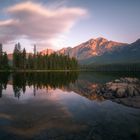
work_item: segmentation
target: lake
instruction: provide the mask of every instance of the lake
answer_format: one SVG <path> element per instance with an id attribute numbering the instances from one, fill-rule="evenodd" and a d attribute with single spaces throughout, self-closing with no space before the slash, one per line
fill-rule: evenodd
<path id="1" fill-rule="evenodd" d="M 50 72 L 46 73 L 0 73 L 0 140 L 69 140 L 136 140 L 140 139 L 140 108 L 131 106 L 131 101 L 129 105 L 125 102 L 116 102 L 116 100 L 106 99 L 101 96 L 89 96 L 90 91 L 98 85 L 100 84 L 104 84 L 113 80 L 118 79 L 124 77 L 133 77 L 140 79 L 139 73 L 135 73 L 121 72 L 117 73 L 85 72 Z"/>

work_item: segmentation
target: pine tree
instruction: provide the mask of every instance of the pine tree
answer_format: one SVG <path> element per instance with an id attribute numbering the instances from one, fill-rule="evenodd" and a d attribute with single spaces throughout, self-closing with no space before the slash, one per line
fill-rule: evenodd
<path id="1" fill-rule="evenodd" d="M 24 47 L 22 54 L 22 68 L 25 69 L 26 69 L 26 49 Z"/>
<path id="2" fill-rule="evenodd" d="M 21 46 L 19 42 L 18 44 L 16 44 L 14 49 L 13 56 L 13 67 L 16 69 L 21 69 L 22 67 L 22 57 L 21 53 L 22 55 L 21 50 Z"/>
<path id="3" fill-rule="evenodd" d="M 27 63 L 28 67 L 26 68 L 30 69 L 33 69 L 34 68 L 34 64 L 33 57 L 30 53 L 27 60 Z"/>
<path id="4" fill-rule="evenodd" d="M 17 44 L 15 44 L 15 46 L 13 54 L 13 67 L 16 68 L 18 67 L 17 58 L 18 60 L 18 51 Z"/>
<path id="5" fill-rule="evenodd" d="M 0 69 L 5 69 L 9 68 L 9 64 L 8 57 L 6 52 L 3 52 L 2 44 L 0 44 Z"/>
<path id="6" fill-rule="evenodd" d="M 2 67 L 2 57 L 3 55 L 2 44 L 0 44 L 0 70 Z"/>
<path id="7" fill-rule="evenodd" d="M 8 61 L 8 57 L 6 52 L 4 52 L 2 61 L 3 67 L 4 69 L 8 69 L 9 67 Z"/>

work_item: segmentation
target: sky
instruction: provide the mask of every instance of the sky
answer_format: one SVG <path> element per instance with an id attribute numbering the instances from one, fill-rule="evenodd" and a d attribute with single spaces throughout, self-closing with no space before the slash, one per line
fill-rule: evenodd
<path id="1" fill-rule="evenodd" d="M 33 52 L 33 45 L 36 44 L 38 52 L 47 48 L 57 50 L 66 47 L 73 47 L 83 42 L 93 38 L 103 37 L 107 39 L 125 43 L 131 43 L 137 40 L 140 36 L 140 0 L 0 0 L 0 41 L 3 45 L 3 49 L 9 53 L 13 51 L 15 43 L 20 42 L 22 47 L 25 47 L 28 52 Z"/>

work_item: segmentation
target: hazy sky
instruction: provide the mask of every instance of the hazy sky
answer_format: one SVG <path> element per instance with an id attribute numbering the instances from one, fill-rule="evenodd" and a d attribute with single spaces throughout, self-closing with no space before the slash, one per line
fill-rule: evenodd
<path id="1" fill-rule="evenodd" d="M 90 39 L 91 38 L 103 37 L 109 40 L 115 40 L 115 41 L 131 43 L 140 38 L 140 0 L 0 0 L 0 41 L 3 45 L 4 50 L 11 52 L 13 49 L 16 42 L 20 41 L 22 46 L 25 47 L 28 51 L 32 51 L 33 47 L 33 44 L 37 44 L 37 49 L 42 50 L 46 48 L 57 49 L 70 46 L 72 47 Z"/>

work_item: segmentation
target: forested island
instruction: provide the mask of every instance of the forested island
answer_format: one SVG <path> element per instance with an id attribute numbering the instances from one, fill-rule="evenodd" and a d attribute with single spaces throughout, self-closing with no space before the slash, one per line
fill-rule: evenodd
<path id="1" fill-rule="evenodd" d="M 27 53 L 25 48 L 22 49 L 20 43 L 17 43 L 15 46 L 12 56 L 12 60 L 9 60 L 6 52 L 3 52 L 3 48 L 1 43 L 0 46 L 0 70 L 3 71 L 9 71 L 7 70 L 14 71 L 28 71 L 46 70 L 78 70 L 78 64 L 77 60 L 73 57 L 72 58 L 67 55 L 59 54 L 55 53 L 42 55 L 42 54 L 36 51 L 36 46 L 34 46 L 34 53 Z"/>

